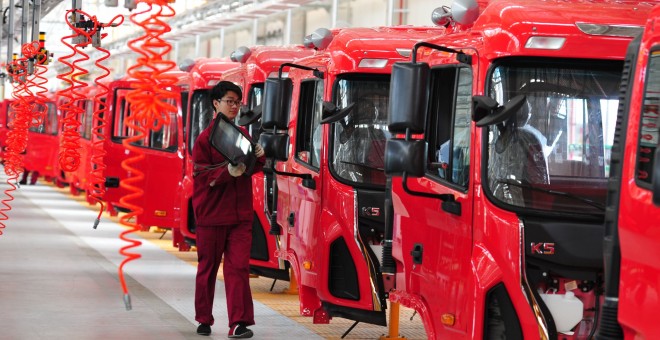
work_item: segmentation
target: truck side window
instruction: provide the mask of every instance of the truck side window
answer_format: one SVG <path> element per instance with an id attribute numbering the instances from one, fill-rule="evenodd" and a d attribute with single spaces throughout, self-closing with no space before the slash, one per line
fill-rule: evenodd
<path id="1" fill-rule="evenodd" d="M 115 111 L 112 137 L 113 141 L 117 143 L 121 143 L 124 138 L 135 135 L 135 130 L 127 125 L 127 121 L 131 114 L 131 109 L 129 104 L 125 97 L 128 92 L 128 89 L 115 89 Z"/>
<path id="2" fill-rule="evenodd" d="M 92 136 L 92 124 L 94 109 L 94 102 L 92 99 L 88 99 L 81 102 L 81 108 L 83 111 L 81 117 L 80 136 L 85 139 L 90 140 Z"/>
<path id="3" fill-rule="evenodd" d="M 470 68 L 450 66 L 433 70 L 432 76 L 430 112 L 427 131 L 428 135 L 429 149 L 427 173 L 432 176 L 462 187 L 467 187 L 469 182 L 470 140 L 471 107 L 472 87 L 472 72 Z"/>
<path id="4" fill-rule="evenodd" d="M 171 111 L 167 112 L 170 123 L 168 124 L 162 124 L 160 129 L 158 130 L 149 129 L 148 133 L 149 135 L 149 148 L 172 151 L 176 151 L 177 141 L 177 111 Z M 165 100 L 169 107 L 177 108 L 177 104 L 175 99 L 169 98 Z"/>
<path id="5" fill-rule="evenodd" d="M 33 117 L 31 124 L 29 126 L 29 131 L 43 134 L 46 133 L 47 115 L 46 110 L 47 106 L 40 104 L 35 104 L 35 108 L 33 112 L 37 113 Z"/>
<path id="6" fill-rule="evenodd" d="M 47 108 L 46 115 L 46 128 L 45 130 L 47 134 L 53 135 L 57 135 L 58 131 L 58 125 L 57 108 L 55 103 L 50 102 L 46 104 Z"/>
<path id="7" fill-rule="evenodd" d="M 636 176 L 638 183 L 645 187 L 649 188 L 652 182 L 654 158 L 655 151 L 657 147 L 660 133 L 659 132 L 660 100 L 660 78 L 660 51 L 656 50 L 651 52 L 648 65 L 646 79 L 648 80 L 644 92 L 644 98 L 642 108 L 639 136 L 639 141 L 636 164 L 637 162 Z"/>
<path id="8" fill-rule="evenodd" d="M 322 128 L 320 124 L 322 110 L 324 85 L 322 81 L 318 80 L 302 81 L 301 87 L 300 98 L 298 110 L 295 155 L 296 159 L 309 165 L 315 168 L 319 168 L 320 164 L 321 134 Z"/>
<path id="9" fill-rule="evenodd" d="M 210 90 L 206 89 L 196 90 L 192 93 L 191 103 L 191 108 L 189 113 L 190 117 L 190 124 L 188 140 L 188 151 L 191 155 L 193 147 L 197 138 L 201 133 L 210 123 L 212 116 L 213 109 L 210 103 L 209 94 Z"/>
<path id="10" fill-rule="evenodd" d="M 261 105 L 262 101 L 264 87 L 264 83 L 257 83 L 252 86 L 249 92 L 248 97 L 247 105 L 250 110 L 254 110 L 257 106 Z M 248 126 L 248 130 L 253 141 L 257 142 L 261 133 L 261 122 L 262 121 L 258 120 Z"/>
<path id="11" fill-rule="evenodd" d="M 119 143 L 126 137 L 132 137 L 141 134 L 143 139 L 133 142 L 133 145 L 161 150 L 172 151 L 176 151 L 177 147 L 177 105 L 176 100 L 169 98 L 164 101 L 169 107 L 173 107 L 176 109 L 168 112 L 170 124 L 163 124 L 159 130 L 154 130 L 145 126 L 145 131 L 131 127 L 128 123 L 129 118 L 134 114 L 131 109 L 131 106 L 126 97 L 130 89 L 119 89 L 115 91 L 119 103 L 116 107 L 118 111 L 115 117 L 113 129 L 113 141 Z M 89 125 L 91 132 L 91 114 Z M 131 124 L 138 124 L 134 120 Z"/>

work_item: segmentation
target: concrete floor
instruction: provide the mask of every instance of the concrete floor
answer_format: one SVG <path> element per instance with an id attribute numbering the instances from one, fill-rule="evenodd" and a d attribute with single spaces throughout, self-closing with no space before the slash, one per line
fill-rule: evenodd
<path id="1" fill-rule="evenodd" d="M 0 231 L 0 340 L 12 339 L 226 339 L 227 319 L 221 270 L 217 281 L 214 314 L 216 320 L 211 337 L 197 336 L 194 315 L 194 279 L 196 271 L 196 252 L 180 252 L 171 246 L 171 233 L 138 232 L 129 236 L 143 242 L 135 251 L 143 256 L 125 265 L 124 271 L 131 299 L 131 311 L 126 311 L 117 268 L 125 258 L 117 251 L 127 244 L 117 237 L 127 228 L 118 223 L 119 218 L 104 215 L 97 229 L 91 228 L 98 213 L 98 206 L 89 206 L 82 196 L 72 197 L 67 189 L 60 189 L 41 180 L 37 185 L 26 185 L 11 193 L 16 198 L 6 203 L 13 208 L 6 213 L 10 219 L 2 221 L 6 227 Z M 300 316 L 297 295 L 281 294 L 290 287 L 287 282 L 258 277 L 250 279 L 255 303 L 255 326 L 251 326 L 257 339 L 339 339 L 353 323 L 351 319 L 333 318 L 329 324 L 313 324 L 312 318 Z M 413 310 L 401 307 L 400 334 L 410 340 L 426 338 L 420 317 L 414 317 Z M 360 323 L 347 335 L 345 339 L 376 339 L 389 332 L 386 327 Z M 8 198 L 4 192 L 8 187 L 4 173 L 0 171 L 0 200 Z"/>

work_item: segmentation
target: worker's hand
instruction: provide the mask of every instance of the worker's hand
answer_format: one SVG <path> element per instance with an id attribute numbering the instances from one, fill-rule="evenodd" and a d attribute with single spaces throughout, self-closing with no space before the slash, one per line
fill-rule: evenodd
<path id="1" fill-rule="evenodd" d="M 235 166 L 231 164 L 228 165 L 228 171 L 231 176 L 236 177 L 240 176 L 245 172 L 246 168 L 245 164 L 241 163 L 240 163 Z"/>
<path id="2" fill-rule="evenodd" d="M 255 155 L 258 159 L 259 158 L 263 156 L 264 156 L 264 151 L 260 144 L 256 144 L 255 147 Z"/>

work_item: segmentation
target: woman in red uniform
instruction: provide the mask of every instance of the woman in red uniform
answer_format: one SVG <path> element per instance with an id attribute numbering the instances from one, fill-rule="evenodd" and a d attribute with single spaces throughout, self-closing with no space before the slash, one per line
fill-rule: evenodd
<path id="1" fill-rule="evenodd" d="M 245 173 L 246 167 L 242 162 L 235 166 L 229 164 L 217 150 L 211 146 L 210 139 L 213 123 L 199 135 L 195 142 L 192 155 L 195 166 L 194 186 L 192 200 L 196 224 L 196 242 L 198 257 L 198 269 L 196 279 L 195 304 L 196 314 L 195 319 L 200 323 L 196 332 L 201 335 L 210 335 L 214 320 L 212 311 L 217 273 L 224 254 L 223 270 L 229 323 L 229 338 L 252 338 L 253 332 L 246 327 L 255 324 L 252 298 L 249 283 L 249 259 L 252 240 L 252 224 L 254 215 L 252 205 L 252 184 L 251 177 Z M 239 111 L 242 96 L 241 89 L 231 82 L 223 81 L 214 86 L 209 93 L 214 110 L 213 119 L 218 114 L 222 114 L 233 121 Z M 258 158 L 254 171 L 260 171 L 265 160 L 263 149 L 257 144 L 255 154 Z"/>

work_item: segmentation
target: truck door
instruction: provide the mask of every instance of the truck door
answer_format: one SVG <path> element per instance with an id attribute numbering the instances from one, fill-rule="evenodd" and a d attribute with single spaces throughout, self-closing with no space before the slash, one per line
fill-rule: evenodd
<path id="1" fill-rule="evenodd" d="M 57 174 L 54 168 L 57 163 L 58 149 L 58 123 L 57 110 L 54 102 L 47 101 L 44 107 L 39 106 L 38 110 L 43 113 L 38 122 L 35 118 L 29 128 L 29 142 L 24 160 L 25 168 L 31 171 L 36 171 L 50 180 Z"/>
<path id="2" fill-rule="evenodd" d="M 451 205 L 460 209 L 448 209 L 441 199 L 410 195 L 403 190 L 397 178 L 393 184 L 392 197 L 396 221 L 394 226 L 393 249 L 401 250 L 392 254 L 403 263 L 405 275 L 405 286 L 396 289 L 403 289 L 406 293 L 419 296 L 429 310 L 436 330 L 443 329 L 439 322 L 441 315 L 451 314 L 455 316 L 456 324 L 453 329 L 465 332 L 473 317 L 467 307 L 471 305 L 470 286 L 474 284 L 469 278 L 473 276 L 471 264 L 472 241 L 473 201 L 472 189 L 475 185 L 471 174 L 476 171 L 471 165 L 477 158 L 471 151 L 471 119 L 472 73 L 471 68 L 453 66 L 442 66 L 431 71 L 430 105 L 425 137 L 428 144 L 427 164 L 424 177 L 406 180 L 411 191 L 453 196 L 455 202 Z"/>
<path id="3" fill-rule="evenodd" d="M 313 78 L 301 82 L 297 112 L 293 146 L 293 159 L 288 161 L 294 173 L 311 175 L 313 182 L 306 181 L 298 177 L 286 177 L 288 181 L 288 190 L 280 190 L 278 199 L 288 200 L 289 204 L 278 204 L 278 209 L 282 207 L 283 215 L 277 216 L 287 222 L 280 222 L 284 230 L 290 230 L 289 249 L 295 249 L 299 257 L 299 261 L 314 261 L 319 252 L 318 245 L 320 241 L 320 227 L 322 182 L 320 174 L 321 163 L 320 158 L 322 127 L 320 124 L 324 90 L 323 80 Z M 313 268 L 302 274 L 301 280 L 304 285 L 307 278 L 317 274 Z M 313 287 L 317 284 L 308 284 Z"/>
<path id="4" fill-rule="evenodd" d="M 660 153 L 658 146 L 660 131 L 660 46 L 658 36 L 646 42 L 651 48 L 648 54 L 640 53 L 640 59 L 649 56 L 644 70 L 643 60 L 636 65 L 641 70 L 629 85 L 633 87 L 628 120 L 622 127 L 626 132 L 624 151 L 622 159 L 623 167 L 618 214 L 618 230 L 621 253 L 621 267 L 619 293 L 619 320 L 624 327 L 626 338 L 630 335 L 646 338 L 657 338 L 660 334 L 653 312 L 660 302 L 657 292 L 660 281 L 660 252 L 657 247 L 660 242 Z"/>

